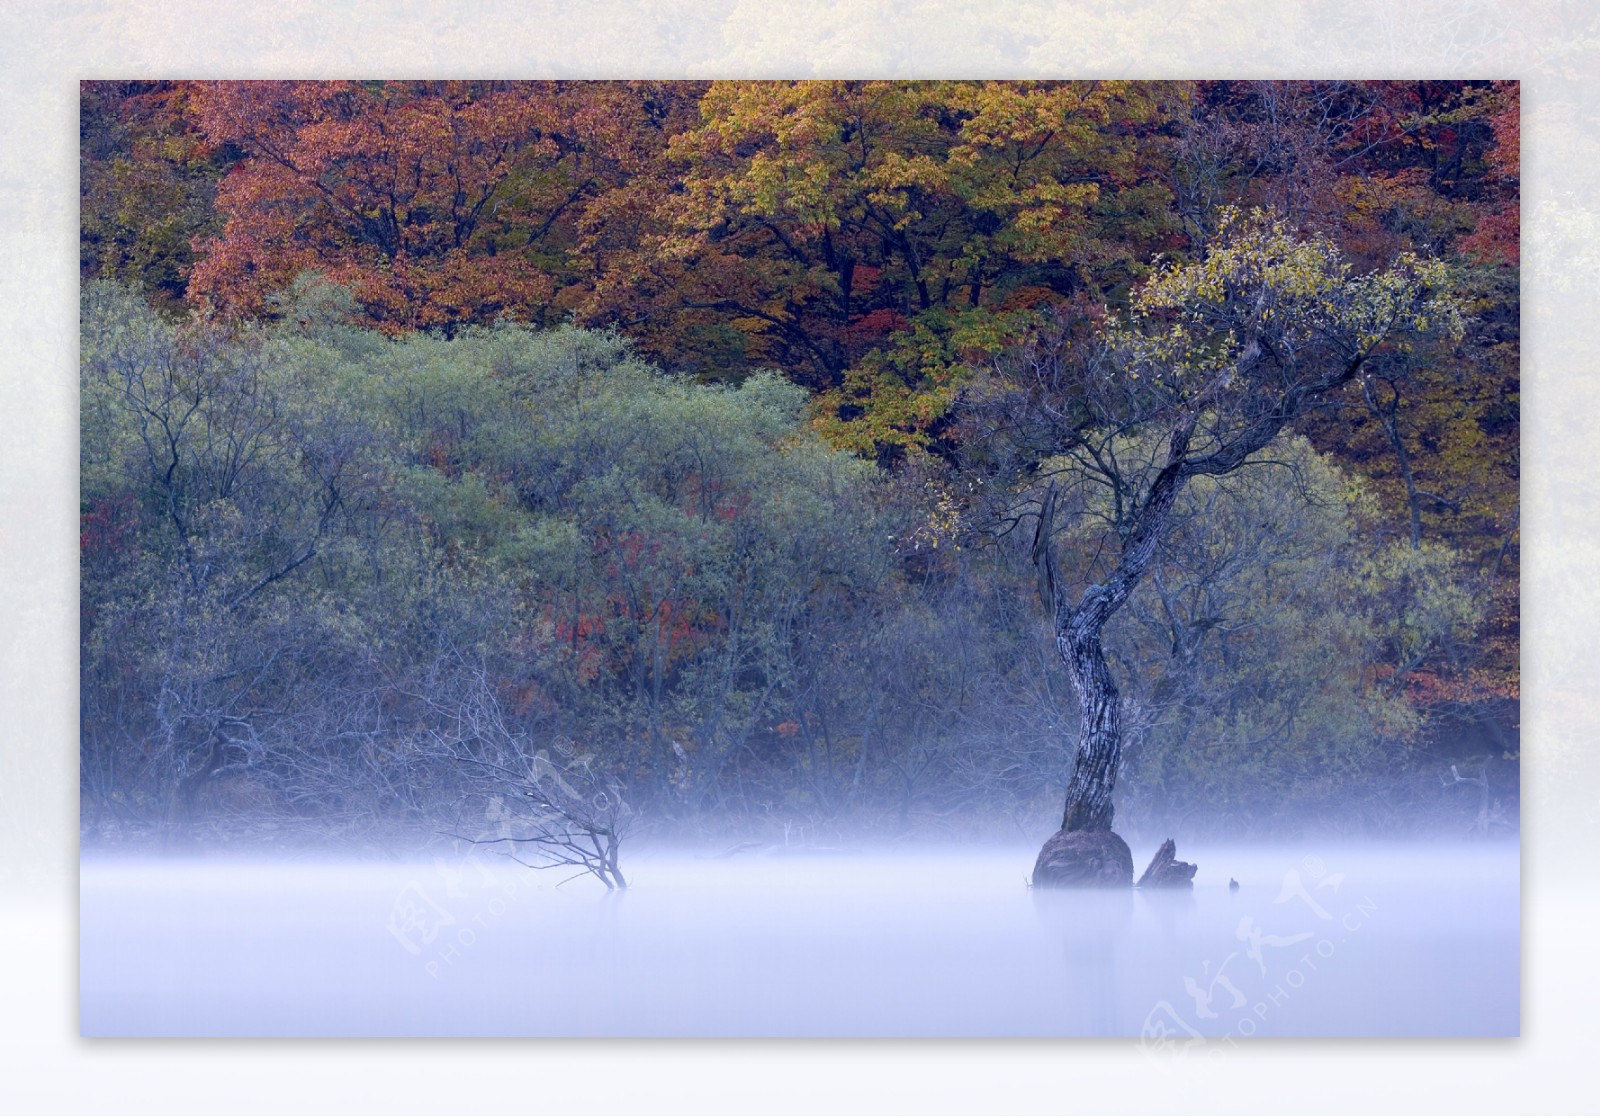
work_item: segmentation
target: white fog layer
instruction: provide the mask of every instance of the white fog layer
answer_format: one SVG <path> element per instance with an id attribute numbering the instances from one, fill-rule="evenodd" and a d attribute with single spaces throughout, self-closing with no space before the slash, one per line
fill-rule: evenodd
<path id="1" fill-rule="evenodd" d="M 570 881 L 479 852 L 397 861 L 157 860 L 86 854 L 81 865 L 81 1033 L 88 1036 L 1119 1036 L 1162 1047 L 1237 1042 L 1260 1036 L 1503 1036 L 1519 1034 L 1519 858 L 1516 844 L 1179 848 L 1201 867 L 1192 892 L 1051 892 L 1027 888 L 1034 852 L 1024 848 L 707 856 L 641 849 L 629 860 L 629 890 L 606 894 L 592 878 Z M 1154 850 L 1134 847 L 1141 867 Z"/>

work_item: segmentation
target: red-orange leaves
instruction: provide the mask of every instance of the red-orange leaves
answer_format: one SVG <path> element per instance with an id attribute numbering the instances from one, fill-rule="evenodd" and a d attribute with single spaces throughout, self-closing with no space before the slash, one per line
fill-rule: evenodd
<path id="1" fill-rule="evenodd" d="M 227 219 L 222 235 L 196 245 L 202 256 L 190 275 L 190 298 L 227 313 L 259 314 L 271 296 L 303 271 L 316 271 L 355 291 L 372 323 L 390 332 L 490 319 L 503 312 L 523 317 L 550 297 L 553 283 L 537 256 L 538 239 L 565 207 L 571 192 L 558 173 L 563 151 L 554 134 L 554 89 L 547 83 L 397 82 L 278 82 L 197 82 L 190 99 L 191 111 L 208 143 L 240 148 L 245 155 L 219 186 L 216 206 Z M 515 226 L 503 219 L 502 206 L 522 216 Z"/>
<path id="2" fill-rule="evenodd" d="M 1516 266 L 1520 261 L 1520 87 L 1517 82 L 1497 82 L 1489 104 L 1495 109 L 1489 117 L 1495 142 L 1484 157 L 1490 171 L 1487 181 L 1494 200 L 1485 207 L 1473 234 L 1463 240 L 1461 247 L 1471 255 Z"/>

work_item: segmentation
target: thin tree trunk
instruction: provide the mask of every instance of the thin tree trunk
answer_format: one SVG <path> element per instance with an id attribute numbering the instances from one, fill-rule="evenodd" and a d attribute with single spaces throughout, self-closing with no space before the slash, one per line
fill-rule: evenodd
<path id="1" fill-rule="evenodd" d="M 1363 396 L 1371 414 L 1380 423 L 1394 453 L 1406 493 L 1409 516 L 1409 537 L 1412 550 L 1419 550 L 1421 535 L 1420 500 L 1409 455 L 1398 423 L 1399 391 L 1391 385 L 1391 399 L 1384 405 L 1376 399 L 1369 382 L 1363 382 L 1362 387 Z"/>

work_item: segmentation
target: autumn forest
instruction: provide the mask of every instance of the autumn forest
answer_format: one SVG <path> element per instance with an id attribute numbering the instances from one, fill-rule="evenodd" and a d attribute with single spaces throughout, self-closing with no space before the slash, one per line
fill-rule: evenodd
<path id="1" fill-rule="evenodd" d="M 395 842 L 518 831 L 616 885 L 623 835 L 1026 837 L 1109 827 L 1147 836 L 1514 834 L 1518 823 L 1519 108 L 1516 82 L 982 81 L 718 82 L 87 81 L 81 88 L 81 803 L 85 841 Z"/>

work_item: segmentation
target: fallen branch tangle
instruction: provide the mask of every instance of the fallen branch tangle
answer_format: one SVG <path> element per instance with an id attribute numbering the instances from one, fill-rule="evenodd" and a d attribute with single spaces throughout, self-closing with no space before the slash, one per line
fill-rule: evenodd
<path id="1" fill-rule="evenodd" d="M 517 759 L 525 763 L 525 771 L 464 754 L 458 758 L 476 768 L 490 785 L 503 792 L 493 797 L 502 831 L 517 825 L 528 827 L 531 832 L 520 834 L 503 833 L 491 838 L 462 838 L 472 844 L 530 847 L 540 859 L 530 862 L 509 851 L 507 856 L 532 869 L 571 867 L 581 870 L 573 878 L 591 873 L 609 889 L 626 889 L 627 882 L 619 867 L 619 848 L 633 817 L 617 782 L 597 770 L 589 757 L 579 755 L 564 738 L 553 745 L 561 764 L 552 761 L 548 749 L 527 756 L 518 742 L 513 743 Z M 518 819 L 502 813 L 507 796 L 534 808 L 530 818 Z"/>

